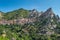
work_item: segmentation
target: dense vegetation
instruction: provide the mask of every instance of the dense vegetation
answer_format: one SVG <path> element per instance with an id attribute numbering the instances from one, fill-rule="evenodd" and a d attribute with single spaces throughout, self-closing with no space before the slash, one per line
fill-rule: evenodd
<path id="1" fill-rule="evenodd" d="M 0 25 L 0 40 L 59 40 L 60 39 L 60 36 L 57 34 L 46 35 L 44 34 L 44 35 L 41 35 L 37 33 L 37 29 L 38 27 L 36 27 L 37 25 Z M 3 34 L 5 34 L 3 35 Z M 4 35 L 6 35 L 4 36 Z"/>

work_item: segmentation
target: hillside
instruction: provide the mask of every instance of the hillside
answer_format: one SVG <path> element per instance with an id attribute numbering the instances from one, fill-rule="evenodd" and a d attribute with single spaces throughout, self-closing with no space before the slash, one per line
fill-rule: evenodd
<path id="1" fill-rule="evenodd" d="M 8 20 L 16 19 L 21 18 L 25 18 L 29 16 L 27 16 L 29 12 L 29 10 L 26 10 L 22 8 L 20 8 L 20 9 L 9 12 L 5 13 L 4 18 Z"/>
<path id="2" fill-rule="evenodd" d="M 52 8 L 47 9 L 45 12 L 40 12 L 35 9 L 31 10 L 27 10 L 22 8 L 20 9 L 9 12 L 0 14 L 1 15 L 0 18 L 1 18 L 0 21 L 0 40 L 60 40 L 60 18 L 57 14 L 56 16 L 55 14 L 52 9 Z M 2 16 L 2 14 L 3 14 L 3 15 Z"/>

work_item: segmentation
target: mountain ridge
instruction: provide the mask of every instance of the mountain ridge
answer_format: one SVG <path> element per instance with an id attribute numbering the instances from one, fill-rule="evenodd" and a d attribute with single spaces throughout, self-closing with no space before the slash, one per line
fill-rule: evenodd
<path id="1" fill-rule="evenodd" d="M 4 14 L 4 12 L 3 15 L 2 14 L 2 13 L 1 13 L 0 20 L 0 38 L 2 36 L 4 38 L 8 38 L 9 40 L 13 39 L 11 40 L 60 40 L 60 18 L 57 14 L 56 16 L 50 7 L 49 9 L 48 9 L 44 12 L 40 12 L 35 9 L 31 10 L 27 10 L 21 9 L 10 12 Z M 1 16 L 3 16 L 2 18 Z"/>

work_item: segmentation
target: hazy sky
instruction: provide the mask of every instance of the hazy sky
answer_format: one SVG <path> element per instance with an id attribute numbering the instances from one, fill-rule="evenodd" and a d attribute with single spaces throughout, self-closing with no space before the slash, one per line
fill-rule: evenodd
<path id="1" fill-rule="evenodd" d="M 28 9 L 29 10 L 30 9 L 34 9 L 34 8 L 40 11 L 44 11 L 51 7 L 52 7 L 53 11 L 60 16 L 60 0 L 0 0 L 0 11 L 6 12 L 14 10 L 21 8 Z"/>

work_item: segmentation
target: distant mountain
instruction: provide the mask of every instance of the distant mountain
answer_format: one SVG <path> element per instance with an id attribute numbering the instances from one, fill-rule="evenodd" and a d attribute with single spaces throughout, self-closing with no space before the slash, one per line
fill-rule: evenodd
<path id="1" fill-rule="evenodd" d="M 7 40 L 60 40 L 60 17 L 57 15 L 55 15 L 52 9 L 53 8 L 49 8 L 44 12 L 41 11 L 40 13 L 39 11 L 35 9 L 31 10 L 27 10 L 22 8 L 20 9 L 9 12 L 6 13 L 0 12 L 0 39 L 2 40 L 2 38 L 5 38 L 3 40 L 5 40 L 7 37 Z"/>
<path id="2" fill-rule="evenodd" d="M 37 26 L 38 24 L 40 28 L 38 28 L 40 31 L 37 32 L 40 33 L 44 34 L 45 32 L 45 34 L 50 33 L 50 34 L 54 33 L 55 29 L 56 31 L 57 26 L 60 27 L 58 26 L 60 23 L 60 19 L 58 15 L 55 15 L 53 11 L 52 12 L 52 8 L 47 9 L 47 11 L 43 12 L 39 12 L 35 9 L 31 10 L 26 10 L 22 8 L 20 9 L 9 12 L 6 13 L 0 12 L 0 17 L 1 21 L 3 19 L 6 21 L 2 21 L 2 24 L 26 24 L 26 23 L 35 25 L 37 22 Z M 3 14 L 4 14 L 4 15 L 3 16 Z M 19 20 L 18 21 L 18 19 L 19 19 Z M 7 20 L 8 20 L 8 21 L 7 22 Z M 10 20 L 10 21 L 9 22 L 9 20 Z M 16 20 L 16 21 L 15 22 L 15 20 Z M 1 23 L 0 22 L 0 24 L 1 24 Z M 41 29 L 42 29 L 43 30 L 41 30 Z"/>

